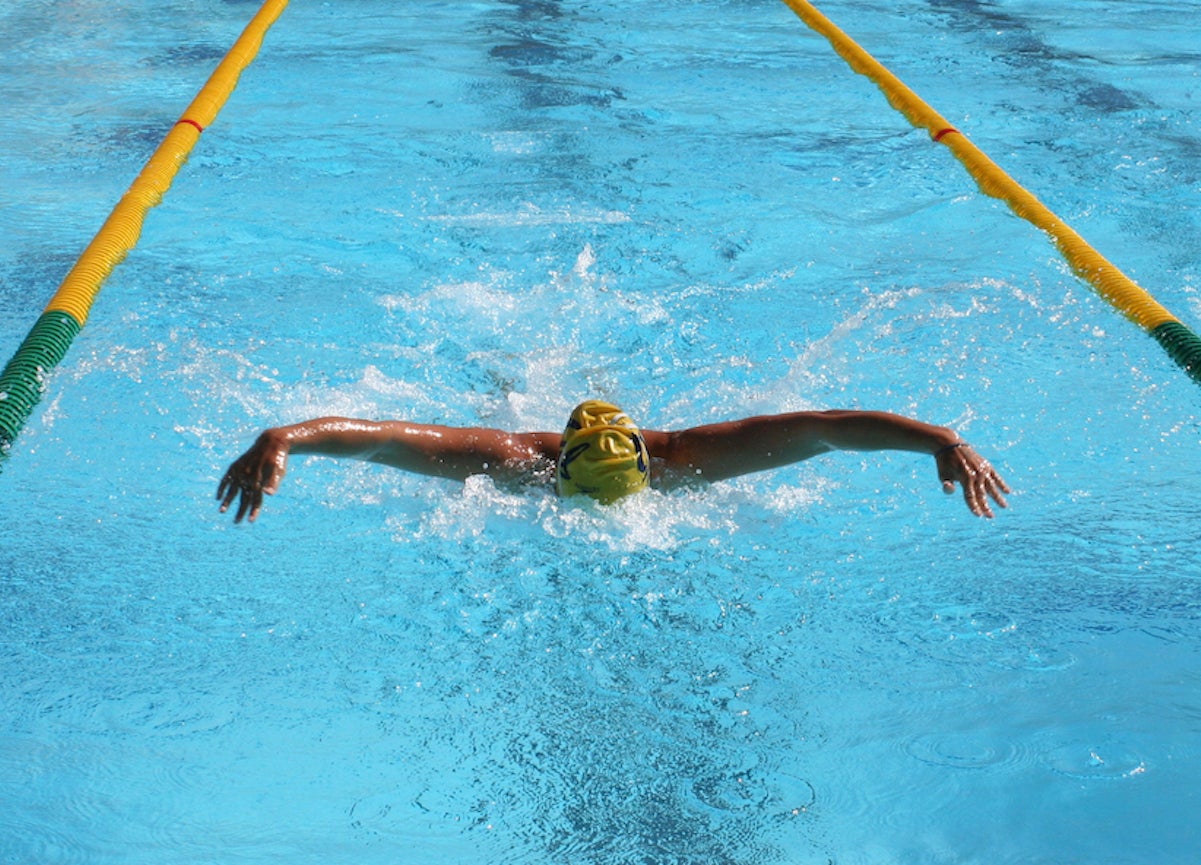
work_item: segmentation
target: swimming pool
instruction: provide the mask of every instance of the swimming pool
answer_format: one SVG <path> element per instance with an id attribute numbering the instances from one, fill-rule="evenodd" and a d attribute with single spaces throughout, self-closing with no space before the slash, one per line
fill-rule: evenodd
<path id="1" fill-rule="evenodd" d="M 1148 340 L 1073 278 L 1046 239 L 989 198 L 779 3 L 343 3 L 293 3 L 101 297 L 3 470 L 0 859 L 17 862 L 354 862 L 1183 863 L 1194 859 L 1201 715 L 1197 586 L 1198 389 Z M 1196 326 L 1198 157 L 1195 3 L 905 3 L 884 14 L 864 3 L 822 4 L 831 17 L 1170 309 Z M 939 492 L 928 461 L 904 455 L 842 455 L 694 493 L 646 495 L 609 511 L 325 461 L 299 461 L 253 528 L 217 516 L 212 496 L 222 470 L 263 426 L 329 413 L 557 430 L 574 401 L 594 394 L 619 400 L 645 427 L 666 428 L 766 411 L 833 406 L 891 409 L 954 425 L 994 460 L 1018 492 L 995 522 L 978 521 Z M 222 2 L 59 4 L 21 1 L 4 7 L 6 124 L 0 127 L 0 340 L 7 358 L 96 228 L 258 4 Z"/>

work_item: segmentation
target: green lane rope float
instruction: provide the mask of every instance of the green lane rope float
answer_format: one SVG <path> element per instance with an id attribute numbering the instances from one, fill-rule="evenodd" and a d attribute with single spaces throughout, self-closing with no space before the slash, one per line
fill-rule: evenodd
<path id="1" fill-rule="evenodd" d="M 1009 176 L 967 138 L 806 0 L 783 0 L 806 24 L 825 38 L 854 71 L 872 80 L 895 108 L 914 126 L 927 129 L 933 140 L 946 145 L 972 176 L 984 193 L 1005 201 L 1014 212 L 1048 234 L 1075 273 L 1093 287 L 1100 296 L 1156 339 L 1172 359 L 1196 381 L 1201 382 L 1201 339 L 1105 258 L 1029 192 Z"/>
<path id="2" fill-rule="evenodd" d="M 63 359 L 71 342 L 85 324 L 102 283 L 138 242 L 147 211 L 159 203 L 206 127 L 210 126 L 235 88 L 239 78 L 260 50 L 265 34 L 287 6 L 288 0 L 266 0 L 173 128 L 168 133 L 75 264 L 20 347 L 0 375 L 0 464 L 41 396 L 48 373 Z"/>

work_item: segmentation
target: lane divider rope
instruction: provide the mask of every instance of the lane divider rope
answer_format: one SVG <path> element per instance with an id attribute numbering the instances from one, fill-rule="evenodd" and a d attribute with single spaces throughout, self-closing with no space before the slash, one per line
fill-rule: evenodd
<path id="1" fill-rule="evenodd" d="M 1115 308 L 1154 337 L 1174 361 L 1201 384 L 1201 339 L 1197 335 L 1085 241 L 1082 237 L 1006 173 L 963 134 L 806 0 L 783 0 L 803 22 L 825 38 L 854 71 L 872 80 L 885 95 L 891 106 L 903 114 L 913 126 L 927 129 L 933 140 L 945 145 L 965 167 L 985 194 L 1005 201 L 1014 212 L 1048 234 L 1074 272 Z"/>
<path id="2" fill-rule="evenodd" d="M 37 322 L 0 375 L 0 466 L 39 400 L 50 371 L 62 360 L 74 338 L 86 323 L 94 301 L 104 281 L 138 242 L 147 212 L 161 201 L 204 130 L 211 125 L 235 88 L 240 76 L 256 57 L 267 31 L 287 7 L 288 0 L 266 0 L 177 122 L 172 127 L 60 285 Z"/>

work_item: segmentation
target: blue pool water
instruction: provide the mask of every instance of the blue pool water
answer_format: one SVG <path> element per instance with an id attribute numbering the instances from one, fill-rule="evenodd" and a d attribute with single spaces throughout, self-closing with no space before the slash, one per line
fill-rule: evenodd
<path id="1" fill-rule="evenodd" d="M 1201 613 L 1196 499 L 1201 489 L 1201 391 L 1144 335 L 1073 278 L 1046 238 L 978 191 L 949 153 L 912 128 L 779 2 L 295 2 L 110 281 L 0 473 L 0 861 L 19 863 L 1193 863 L 1201 840 Z M 1201 173 L 1195 2 L 918 2 L 838 2 L 821 8 L 1187 325 L 1201 326 L 1197 244 Z M 667 428 L 770 411 L 825 407 L 884 408 L 955 426 L 995 462 L 1016 490 L 1009 510 L 985 522 L 940 492 L 929 459 L 903 454 L 844 454 L 686 494 L 647 494 L 610 509 L 571 507 L 546 494 L 410 477 L 376 467 L 300 458 L 254 527 L 218 515 L 212 497 L 223 468 L 266 426 L 331 413 L 555 431 L 574 402 L 594 394 L 621 402 L 646 428 Z M 230 1 L 15 3 L 0 10 L 5 118 L 0 130 L 0 351 L 10 357 L 89 238 L 258 6 Z"/>

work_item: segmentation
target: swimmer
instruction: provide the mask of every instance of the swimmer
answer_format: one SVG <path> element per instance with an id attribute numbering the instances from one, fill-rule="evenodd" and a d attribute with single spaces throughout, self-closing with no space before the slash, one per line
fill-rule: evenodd
<path id="1" fill-rule="evenodd" d="M 513 433 L 495 429 L 430 425 L 397 420 L 381 421 L 328 417 L 265 430 L 251 447 L 230 466 L 216 491 L 222 514 L 238 499 L 234 522 L 257 519 L 265 495 L 275 495 L 285 475 L 289 454 L 316 454 L 369 461 L 421 474 L 457 480 L 484 473 L 502 484 L 553 484 L 560 496 L 586 495 L 606 505 L 649 487 L 669 489 L 708 483 L 793 464 L 830 451 L 901 450 L 932 455 L 945 493 L 951 494 L 958 483 L 967 506 L 976 516 L 994 517 L 990 501 L 1006 508 L 1003 493 L 1012 492 L 990 464 L 952 430 L 891 413 L 858 410 L 806 411 L 753 417 L 668 432 L 640 430 L 622 410 L 608 403 L 591 399 L 574 408 L 563 433 L 541 432 Z"/>

